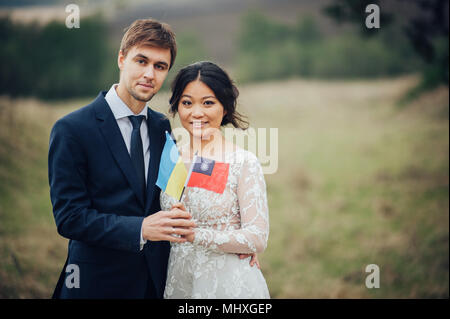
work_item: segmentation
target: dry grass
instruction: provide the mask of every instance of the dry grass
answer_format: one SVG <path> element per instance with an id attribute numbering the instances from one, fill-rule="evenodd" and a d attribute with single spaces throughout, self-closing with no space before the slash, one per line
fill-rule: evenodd
<path id="1" fill-rule="evenodd" d="M 294 80 L 241 86 L 240 109 L 249 116 L 253 127 L 275 127 L 279 129 L 279 166 L 276 174 L 266 176 L 269 197 L 271 229 L 268 247 L 260 259 L 273 298 L 441 298 L 449 296 L 448 276 L 449 244 L 448 158 L 449 144 L 448 88 L 444 87 L 426 94 L 406 107 L 400 108 L 394 102 L 416 83 L 415 77 L 370 81 L 316 81 Z M 0 142 L 8 147 L 0 149 L 0 222 L 0 297 L 45 298 L 50 296 L 66 254 L 66 241 L 57 235 L 52 217 L 48 191 L 46 160 L 50 127 L 57 118 L 87 101 L 60 102 L 52 105 L 30 100 L 4 100 L 0 102 Z M 365 287 L 365 266 L 374 263 L 380 266 L 382 287 L 370 290 Z M 150 105 L 166 113 L 169 94 L 161 92 Z"/>

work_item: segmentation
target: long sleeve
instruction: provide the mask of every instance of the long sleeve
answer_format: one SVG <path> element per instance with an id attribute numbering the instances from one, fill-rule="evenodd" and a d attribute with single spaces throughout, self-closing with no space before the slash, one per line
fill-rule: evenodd
<path id="1" fill-rule="evenodd" d="M 260 253 L 266 249 L 269 231 L 269 222 L 266 186 L 261 166 L 257 158 L 253 154 L 249 153 L 242 164 L 237 189 L 237 197 L 239 205 L 240 221 L 241 229 L 229 229 L 225 230 L 201 228 L 196 229 L 195 234 L 194 245 L 199 245 L 215 251 L 230 253 Z"/>

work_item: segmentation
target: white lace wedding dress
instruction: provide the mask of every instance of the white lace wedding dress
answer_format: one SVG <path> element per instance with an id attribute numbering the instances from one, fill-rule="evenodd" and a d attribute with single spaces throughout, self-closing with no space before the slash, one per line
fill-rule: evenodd
<path id="1" fill-rule="evenodd" d="M 195 187 L 187 187 L 182 201 L 187 210 L 191 213 L 197 225 L 194 243 L 171 243 L 171 249 L 164 298 L 178 298 L 182 299 L 197 298 L 270 298 L 266 282 L 261 272 L 256 266 L 249 266 L 250 258 L 240 259 L 237 254 L 259 253 L 266 249 L 269 231 L 269 223 L 266 187 L 262 169 L 255 155 L 242 149 L 225 154 L 225 162 L 230 163 L 229 176 L 224 193 L 220 194 L 207 190 Z M 161 208 L 169 211 L 176 200 L 161 191 Z"/>

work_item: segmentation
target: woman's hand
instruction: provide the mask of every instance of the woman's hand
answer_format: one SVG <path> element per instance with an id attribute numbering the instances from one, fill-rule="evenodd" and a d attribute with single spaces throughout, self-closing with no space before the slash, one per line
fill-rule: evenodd
<path id="1" fill-rule="evenodd" d="M 173 209 L 177 208 L 181 210 L 186 211 L 186 209 L 183 204 L 184 203 L 178 202 L 174 204 L 173 204 L 171 209 Z"/>
<path id="2" fill-rule="evenodd" d="M 256 253 L 252 253 L 254 254 L 238 254 L 238 255 L 240 259 L 244 259 L 250 257 L 250 256 L 252 257 L 250 261 L 250 266 L 252 267 L 256 264 L 258 269 L 260 269 L 260 266 L 258 258 Z"/>
<path id="3" fill-rule="evenodd" d="M 195 231 L 192 231 L 186 235 L 182 235 L 181 238 L 183 238 L 187 241 L 192 243 L 194 241 L 195 237 Z M 172 209 L 179 209 L 183 211 L 187 211 L 185 207 L 181 202 L 176 202 L 172 207 Z M 190 228 L 190 230 L 193 230 L 193 228 Z"/>
<path id="4" fill-rule="evenodd" d="M 193 243 L 193 242 L 195 238 L 195 231 L 193 231 L 193 232 L 187 235 L 183 235 L 182 237 L 186 239 L 189 242 Z"/>

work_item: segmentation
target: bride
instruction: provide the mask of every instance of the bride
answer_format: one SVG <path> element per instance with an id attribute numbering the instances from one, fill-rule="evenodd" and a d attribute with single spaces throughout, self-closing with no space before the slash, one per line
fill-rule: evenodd
<path id="1" fill-rule="evenodd" d="M 193 154 L 215 161 L 229 164 L 228 178 L 222 194 L 199 187 L 186 187 L 181 203 L 161 191 L 160 203 L 163 210 L 169 210 L 174 206 L 190 212 L 196 224 L 193 234 L 185 236 L 187 241 L 183 243 L 171 243 L 171 247 L 164 298 L 270 298 L 266 282 L 260 270 L 256 267 L 251 267 L 247 259 L 241 259 L 237 254 L 250 254 L 261 253 L 267 246 L 269 227 L 268 209 L 265 182 L 261 166 L 256 156 L 226 141 L 219 128 L 229 123 L 238 128 L 244 128 L 247 123 L 236 110 L 236 100 L 239 92 L 226 73 L 218 66 L 210 62 L 197 62 L 182 69 L 173 82 L 170 113 L 179 115 L 181 124 L 190 133 L 190 143 L 179 149 L 185 164 L 192 162 Z"/>

